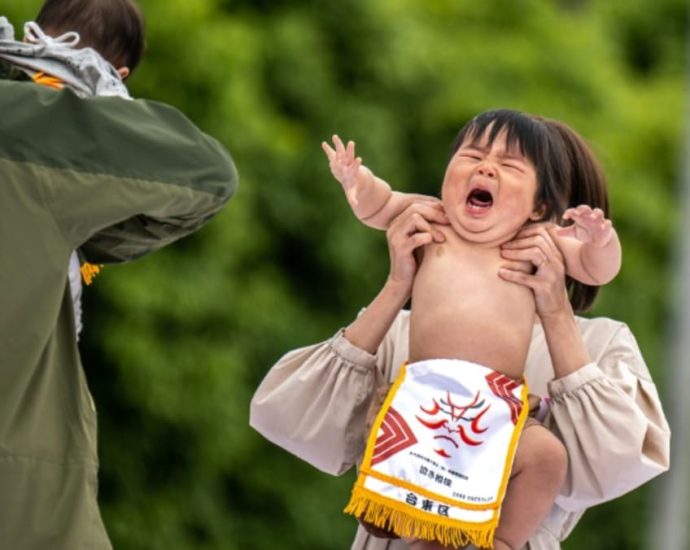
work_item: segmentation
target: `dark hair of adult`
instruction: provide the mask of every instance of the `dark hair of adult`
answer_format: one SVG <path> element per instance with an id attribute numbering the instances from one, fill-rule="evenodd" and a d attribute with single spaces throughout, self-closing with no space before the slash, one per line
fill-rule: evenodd
<path id="1" fill-rule="evenodd" d="M 593 208 L 600 208 L 607 218 L 611 218 L 606 180 L 601 166 L 590 148 L 581 136 L 562 122 L 550 119 L 541 119 L 548 128 L 558 145 L 567 155 L 567 161 L 564 167 L 564 181 L 568 181 L 569 193 L 568 207 L 574 207 L 585 203 Z M 583 284 L 568 277 L 566 283 L 572 307 L 576 311 L 585 311 L 591 307 L 599 291 L 599 287 Z"/>
<path id="2" fill-rule="evenodd" d="M 36 21 L 46 33 L 53 36 L 72 31 L 78 32 L 80 36 L 78 47 L 91 47 L 97 51 L 116 68 L 127 66 L 131 73 L 139 63 L 144 51 L 144 24 L 143 17 L 138 7 L 130 0 L 46 0 L 37 16 Z"/>

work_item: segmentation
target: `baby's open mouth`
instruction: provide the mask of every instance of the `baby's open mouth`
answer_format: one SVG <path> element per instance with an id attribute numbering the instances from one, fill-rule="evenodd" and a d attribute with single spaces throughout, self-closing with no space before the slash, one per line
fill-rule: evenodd
<path id="1" fill-rule="evenodd" d="M 476 189 L 472 190 L 468 195 L 466 202 L 467 206 L 473 209 L 487 209 L 491 207 L 493 203 L 493 198 L 492 194 L 488 190 L 482 189 Z"/>

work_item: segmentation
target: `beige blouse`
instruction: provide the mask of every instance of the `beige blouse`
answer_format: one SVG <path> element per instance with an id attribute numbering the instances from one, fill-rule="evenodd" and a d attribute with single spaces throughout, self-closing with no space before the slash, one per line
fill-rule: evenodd
<path id="1" fill-rule="evenodd" d="M 634 337 L 625 324 L 604 318 L 587 319 L 578 317 L 577 321 L 593 362 L 556 381 L 541 325 L 535 325 L 526 367 L 526 375 L 531 393 L 552 397 L 551 410 L 545 421 L 546 426 L 562 439 L 569 453 L 569 470 L 565 484 L 551 511 L 527 546 L 531 550 L 556 550 L 571 531 L 587 508 L 628 492 L 668 469 L 670 432 L 654 385 Z M 289 352 L 274 365 L 259 387 L 251 403 L 250 424 L 269 440 L 323 471 L 335 475 L 342 474 L 358 462 L 363 454 L 366 437 L 366 415 L 377 385 L 393 380 L 408 351 L 409 311 L 401 311 L 375 356 L 353 346 L 340 332 L 327 341 Z M 352 550 L 403 550 L 408 546 L 399 540 L 388 541 L 370 536 L 360 528 L 353 543 Z"/>

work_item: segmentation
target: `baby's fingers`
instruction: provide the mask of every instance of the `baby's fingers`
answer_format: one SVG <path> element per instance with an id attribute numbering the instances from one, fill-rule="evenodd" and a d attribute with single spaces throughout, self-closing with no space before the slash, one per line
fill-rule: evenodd
<path id="1" fill-rule="evenodd" d="M 345 152 L 345 147 L 342 141 L 337 134 L 332 136 L 333 142 L 335 145 L 335 149 L 338 154 L 341 154 Z"/>
<path id="2" fill-rule="evenodd" d="M 575 213 L 575 209 L 573 208 L 568 208 L 563 212 L 562 216 L 562 220 L 567 220 L 572 219 Z"/>
<path id="3" fill-rule="evenodd" d="M 575 208 L 570 208 L 565 211 L 562 216 L 562 220 L 571 220 L 580 225 L 596 225 L 607 219 L 602 209 L 598 208 L 593 209 L 588 205 L 580 205 Z"/>
<path id="4" fill-rule="evenodd" d="M 599 222 L 608 221 L 605 216 L 604 212 L 599 208 L 595 208 L 590 215 L 592 220 L 598 223 Z"/>
<path id="5" fill-rule="evenodd" d="M 574 208 L 569 208 L 565 211 L 561 217 L 564 220 L 572 220 L 576 221 L 584 216 L 589 213 L 589 206 L 582 204 Z"/>
<path id="6" fill-rule="evenodd" d="M 566 209 L 562 216 L 562 220 L 576 220 L 591 213 L 593 211 L 589 205 L 579 205 L 579 206 Z"/>
<path id="7" fill-rule="evenodd" d="M 602 246 L 608 243 L 612 237 L 613 231 L 613 226 L 611 220 L 605 219 L 602 221 L 598 221 L 590 230 L 593 242 L 598 245 Z"/>
<path id="8" fill-rule="evenodd" d="M 321 144 L 322 148 L 326 155 L 329 161 L 329 162 L 333 162 L 335 160 L 336 156 L 336 151 L 325 141 L 324 140 Z"/>

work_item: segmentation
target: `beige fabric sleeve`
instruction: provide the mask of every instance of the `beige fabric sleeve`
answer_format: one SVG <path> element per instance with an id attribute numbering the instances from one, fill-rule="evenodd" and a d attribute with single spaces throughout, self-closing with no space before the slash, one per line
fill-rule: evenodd
<path id="1" fill-rule="evenodd" d="M 357 461 L 363 452 L 365 417 L 376 386 L 376 357 L 349 343 L 341 331 L 328 341 L 292 351 L 281 358 L 269 371 L 254 395 L 250 407 L 250 425 L 270 441 L 325 472 L 336 475 L 342 474 Z"/>
<path id="2" fill-rule="evenodd" d="M 635 488 L 668 469 L 670 432 L 655 387 L 634 337 L 626 325 L 617 323 L 613 331 L 598 331 L 597 336 L 589 335 L 593 362 L 566 377 L 548 382 L 548 389 L 553 401 L 551 415 L 545 424 L 562 439 L 567 448 L 570 463 L 568 475 L 557 504 L 566 510 L 576 511 L 617 497 Z"/>
<path id="3" fill-rule="evenodd" d="M 398 316 L 374 356 L 352 345 L 343 335 L 343 329 L 327 341 L 292 351 L 283 356 L 269 371 L 255 393 L 250 405 L 250 425 L 269 440 L 326 473 L 340 475 L 360 460 L 365 448 L 367 426 L 366 419 L 370 404 L 378 386 L 387 384 L 394 376 L 408 351 L 409 311 L 403 310 Z"/>

